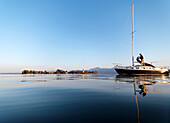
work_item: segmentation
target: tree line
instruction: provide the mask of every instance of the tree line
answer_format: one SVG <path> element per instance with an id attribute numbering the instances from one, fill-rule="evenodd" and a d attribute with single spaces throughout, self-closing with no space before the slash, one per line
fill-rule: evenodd
<path id="1" fill-rule="evenodd" d="M 65 71 L 63 70 L 58 69 L 54 72 L 49 72 L 45 70 L 46 71 L 42 71 L 28 70 L 24 70 L 23 69 L 22 74 L 98 74 L 98 71 L 93 71 L 81 70 L 83 71 L 79 70 L 72 70 L 68 72 L 69 71 Z"/>

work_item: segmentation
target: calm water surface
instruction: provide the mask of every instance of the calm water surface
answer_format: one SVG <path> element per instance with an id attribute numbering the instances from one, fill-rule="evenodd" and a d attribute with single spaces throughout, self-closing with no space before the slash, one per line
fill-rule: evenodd
<path id="1" fill-rule="evenodd" d="M 12 123 L 27 122 L 46 122 L 69 123 L 95 123 L 93 122 L 102 123 L 125 122 L 133 123 L 145 122 L 143 123 L 150 122 L 149 123 L 153 122 L 170 123 L 170 78 L 166 76 L 137 76 L 133 77 L 127 76 L 118 76 L 113 74 L 97 75 L 30 75 L 0 74 L 0 123 L 8 122 Z"/>

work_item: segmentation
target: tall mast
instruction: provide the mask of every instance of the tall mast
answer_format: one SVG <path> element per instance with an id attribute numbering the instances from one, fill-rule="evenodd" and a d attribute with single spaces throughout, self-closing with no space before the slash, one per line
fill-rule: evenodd
<path id="1" fill-rule="evenodd" d="M 132 66 L 134 66 L 134 2 L 132 5 Z"/>

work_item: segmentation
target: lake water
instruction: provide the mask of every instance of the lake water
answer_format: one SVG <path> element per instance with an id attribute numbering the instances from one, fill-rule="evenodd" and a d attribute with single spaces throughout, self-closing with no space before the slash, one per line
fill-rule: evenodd
<path id="1" fill-rule="evenodd" d="M 11 74 L 0 74 L 0 123 L 8 122 L 13 123 L 28 122 L 39 123 L 46 122 L 69 123 L 110 123 L 117 122 L 142 123 L 153 122 L 166 123 L 170 123 L 170 78 L 166 76 L 137 76 L 133 77 L 127 76 L 118 76 L 114 74 L 92 75 L 33 75 Z"/>

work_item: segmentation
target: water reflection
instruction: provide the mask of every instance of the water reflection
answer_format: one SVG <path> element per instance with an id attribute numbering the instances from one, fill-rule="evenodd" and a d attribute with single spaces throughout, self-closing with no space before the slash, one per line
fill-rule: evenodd
<path id="1" fill-rule="evenodd" d="M 34 75 L 23 75 L 23 80 L 22 78 L 21 82 L 33 82 L 31 81 L 38 82 L 47 82 L 49 80 L 89 80 L 87 79 L 91 80 L 89 79 L 94 80 L 114 80 L 115 75 L 111 74 L 59 74 L 55 75 L 57 74 L 51 75 L 38 74 Z"/>
<path id="2" fill-rule="evenodd" d="M 113 74 L 85 75 L 21 75 L 0 75 L 0 122 L 31 122 L 35 123 L 40 122 L 45 122 L 74 123 L 87 123 L 85 122 L 91 123 L 98 122 L 96 123 L 110 122 L 131 122 L 129 123 L 138 122 L 170 122 L 169 116 L 170 106 L 170 83 L 169 85 L 170 79 L 166 76 L 117 76 Z"/>
<path id="3" fill-rule="evenodd" d="M 170 84 L 168 80 L 169 80 L 169 76 L 163 76 L 165 75 L 157 76 L 123 76 L 117 75 L 116 78 L 115 83 L 116 81 L 117 85 L 119 84 L 126 83 L 130 83 L 134 85 L 134 92 L 136 105 L 137 111 L 137 115 L 138 123 L 140 123 L 140 112 L 139 108 L 140 110 L 138 103 L 137 94 L 138 92 L 140 96 L 144 97 L 148 94 L 146 93 L 160 93 L 161 88 L 159 87 L 154 87 L 153 85 L 157 83 L 163 83 Z M 146 88 L 149 87 L 151 88 Z"/>
<path id="4" fill-rule="evenodd" d="M 123 82 L 132 82 L 133 84 L 134 81 L 139 84 L 144 84 L 142 83 L 148 84 L 163 83 L 169 83 L 168 79 L 169 81 L 169 76 L 159 75 L 161 76 L 123 76 L 117 75 L 116 77 L 116 81 Z"/>
<path id="5" fill-rule="evenodd" d="M 136 90 L 135 82 L 134 84 L 134 88 L 135 98 L 137 110 L 138 122 L 139 123 L 140 123 L 139 108 L 138 103 L 137 97 Z M 142 90 L 145 94 L 145 92 L 143 91 L 145 87 L 146 90 L 145 85 Z"/>

